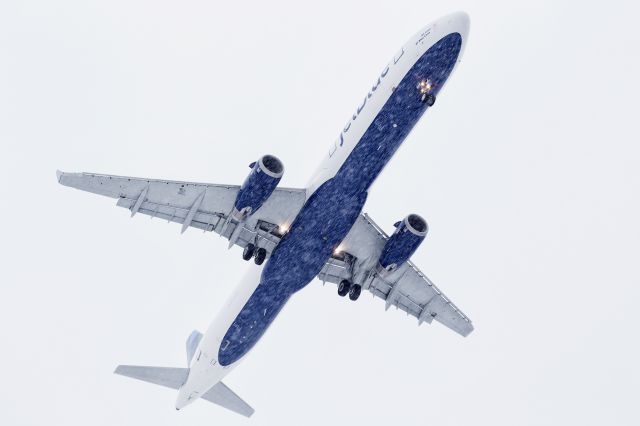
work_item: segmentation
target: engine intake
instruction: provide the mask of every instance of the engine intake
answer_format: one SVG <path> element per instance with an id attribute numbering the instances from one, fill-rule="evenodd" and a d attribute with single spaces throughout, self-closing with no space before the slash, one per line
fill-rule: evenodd
<path id="1" fill-rule="evenodd" d="M 250 164 L 251 171 L 238 192 L 234 205 L 234 209 L 231 215 L 235 220 L 240 221 L 245 219 L 260 208 L 273 192 L 278 184 L 284 172 L 284 167 L 282 162 L 276 157 L 272 155 L 264 155 L 257 161 Z"/>
<path id="2" fill-rule="evenodd" d="M 378 274 L 383 277 L 388 275 L 409 259 L 420 245 L 424 239 L 428 231 L 428 226 L 426 221 L 420 216 L 416 214 L 410 214 L 401 221 L 395 224 L 396 229 L 392 236 L 388 239 L 383 249 L 378 263 L 377 270 Z"/>

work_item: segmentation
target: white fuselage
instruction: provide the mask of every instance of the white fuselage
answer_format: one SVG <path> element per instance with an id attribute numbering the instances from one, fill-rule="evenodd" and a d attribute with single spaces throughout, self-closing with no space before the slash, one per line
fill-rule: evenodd
<path id="1" fill-rule="evenodd" d="M 344 127 L 307 186 L 307 199 L 324 183 L 335 176 L 380 112 L 402 80 L 428 49 L 448 34 L 459 33 L 462 38 L 462 51 L 467 38 L 469 23 L 467 15 L 463 13 L 456 13 L 444 17 L 424 28 L 413 37 L 399 50 L 385 67 Z M 176 403 L 176 408 L 181 408 L 197 399 L 229 373 L 245 356 L 227 366 L 222 366 L 218 359 L 218 353 L 224 343 L 224 337 L 236 318 L 259 284 L 263 266 L 251 265 L 245 275 L 206 332 L 200 342 L 191 362 L 189 375 L 185 384 L 180 389 Z"/>

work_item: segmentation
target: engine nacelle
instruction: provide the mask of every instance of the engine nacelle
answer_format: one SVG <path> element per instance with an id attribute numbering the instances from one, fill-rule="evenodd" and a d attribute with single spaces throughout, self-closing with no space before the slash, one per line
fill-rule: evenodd
<path id="1" fill-rule="evenodd" d="M 283 164 L 277 157 L 270 155 L 265 155 L 257 161 L 250 164 L 251 171 L 238 192 L 234 205 L 234 209 L 231 215 L 235 220 L 240 221 L 245 219 L 260 208 L 273 192 L 278 184 L 284 172 L 284 168 Z"/>
<path id="2" fill-rule="evenodd" d="M 392 236 L 388 239 L 383 249 L 378 263 L 377 270 L 378 274 L 384 277 L 395 270 L 410 258 L 422 242 L 428 231 L 428 226 L 426 221 L 420 216 L 416 214 L 410 214 L 401 221 L 395 224 L 396 229 Z"/>

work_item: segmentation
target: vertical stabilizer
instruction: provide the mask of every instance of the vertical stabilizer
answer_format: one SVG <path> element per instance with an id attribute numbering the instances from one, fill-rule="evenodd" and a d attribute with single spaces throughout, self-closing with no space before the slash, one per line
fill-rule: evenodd
<path id="1" fill-rule="evenodd" d="M 187 361 L 187 365 L 190 365 L 196 350 L 203 336 L 198 330 L 194 330 L 187 339 L 186 343 Z"/>

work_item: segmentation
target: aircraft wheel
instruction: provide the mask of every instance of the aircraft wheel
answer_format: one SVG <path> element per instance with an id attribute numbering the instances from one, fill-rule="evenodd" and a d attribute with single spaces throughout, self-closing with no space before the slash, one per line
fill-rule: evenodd
<path id="1" fill-rule="evenodd" d="M 257 248 L 255 254 L 254 261 L 256 265 L 261 265 L 264 261 L 266 258 L 267 252 L 265 248 Z"/>
<path id="2" fill-rule="evenodd" d="M 351 283 L 350 281 L 345 279 L 340 282 L 338 286 L 338 295 L 342 297 L 346 296 L 349 292 L 351 287 Z"/>
<path id="3" fill-rule="evenodd" d="M 352 285 L 349 291 L 349 296 L 350 300 L 354 301 L 358 299 L 361 293 L 362 288 L 360 284 L 356 284 Z"/>
<path id="4" fill-rule="evenodd" d="M 248 243 L 245 247 L 243 251 L 242 258 L 246 261 L 247 261 L 253 257 L 255 249 L 255 245 L 251 243 Z"/>
<path id="5" fill-rule="evenodd" d="M 423 96 L 423 102 L 424 102 L 430 107 L 434 105 L 436 100 L 436 98 L 435 96 L 431 94 L 426 94 L 428 95 Z"/>

